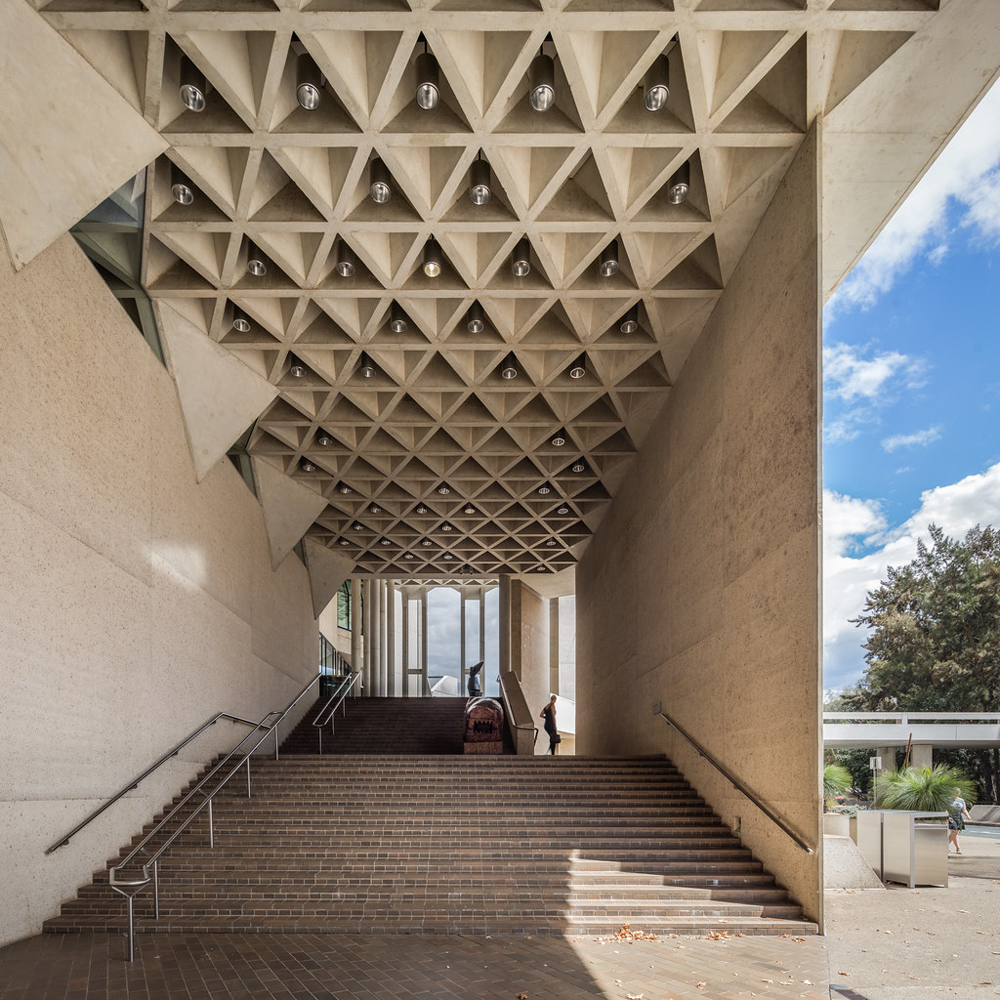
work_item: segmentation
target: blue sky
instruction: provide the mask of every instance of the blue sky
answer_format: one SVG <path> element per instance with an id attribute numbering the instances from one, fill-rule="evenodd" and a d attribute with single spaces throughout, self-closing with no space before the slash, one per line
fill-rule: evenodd
<path id="1" fill-rule="evenodd" d="M 982 101 L 828 303 L 824 315 L 824 685 L 829 691 L 857 681 L 864 670 L 863 632 L 848 622 L 863 608 L 865 594 L 885 576 L 886 566 L 908 563 L 931 521 L 958 537 L 977 523 L 1000 524 L 1000 323 L 1000 88 L 998 84 Z"/>

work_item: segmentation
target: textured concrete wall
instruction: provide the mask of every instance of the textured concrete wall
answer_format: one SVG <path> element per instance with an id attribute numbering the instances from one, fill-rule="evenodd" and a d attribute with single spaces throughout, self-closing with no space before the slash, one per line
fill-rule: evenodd
<path id="1" fill-rule="evenodd" d="M 0 574 L 0 674 L 4 679 L 0 708 L 0 854 L 4 859 L 0 893 L 0 944 L 31 934 L 222 745 L 232 746 L 247 730 L 223 722 L 50 857 L 43 850 L 175 742 L 220 710 L 252 718 L 285 706 L 316 669 L 317 637 L 306 570 L 294 555 L 272 572 L 259 504 L 227 460 L 197 486 L 172 381 L 72 239 L 66 235 L 16 276 L 5 261 L 0 268 L 0 366 L 5 376 L 0 398 Z"/>
<path id="2" fill-rule="evenodd" d="M 778 809 L 812 843 L 821 845 L 819 771 L 821 742 L 819 632 L 819 220 L 817 135 L 814 129 L 797 156 L 577 571 L 577 745 L 581 753 L 667 752 L 729 825 L 741 825 L 743 838 L 815 918 L 821 911 L 820 851 L 807 855 L 652 714 L 656 701 L 722 762 Z"/>
<path id="3" fill-rule="evenodd" d="M 512 669 L 518 675 L 534 724 L 541 727 L 539 713 L 551 694 L 549 663 L 549 610 L 547 600 L 541 597 L 519 580 L 511 580 L 511 623 Z M 548 744 L 541 733 L 535 747 L 536 753 L 546 752 Z"/>

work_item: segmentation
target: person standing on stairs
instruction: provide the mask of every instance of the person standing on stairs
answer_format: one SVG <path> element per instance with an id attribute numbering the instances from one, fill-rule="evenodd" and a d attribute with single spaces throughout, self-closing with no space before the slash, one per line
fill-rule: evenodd
<path id="1" fill-rule="evenodd" d="M 556 721 L 556 704 L 557 696 L 553 693 L 549 702 L 545 705 L 540 713 L 540 717 L 544 719 L 544 728 L 549 737 L 549 753 L 555 756 L 557 743 L 561 742 L 561 738 L 558 733 Z"/>

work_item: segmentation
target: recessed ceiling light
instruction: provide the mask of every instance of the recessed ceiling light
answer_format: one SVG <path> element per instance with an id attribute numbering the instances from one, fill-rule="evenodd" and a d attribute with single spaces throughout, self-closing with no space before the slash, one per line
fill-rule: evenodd
<path id="1" fill-rule="evenodd" d="M 375 377 L 377 369 L 365 352 L 362 352 L 359 362 L 358 372 L 363 378 L 368 379 Z"/>
<path id="2" fill-rule="evenodd" d="M 187 206 L 193 203 L 195 197 L 193 188 L 189 180 L 176 164 L 171 163 L 170 171 L 171 185 L 171 194 L 175 202 L 183 206 Z"/>
<path id="3" fill-rule="evenodd" d="M 317 471 L 317 466 L 307 458 L 302 458 L 300 464 L 302 471 L 309 473 Z"/>
<path id="4" fill-rule="evenodd" d="M 403 554 L 402 558 L 406 560 L 411 560 L 415 558 L 415 557 L 412 553 L 408 552 L 407 552 Z"/>
<path id="5" fill-rule="evenodd" d="M 383 204 L 389 201 L 392 195 L 391 176 L 384 162 L 379 158 L 374 158 L 370 164 L 369 171 L 370 197 L 378 204 Z"/>
<path id="6" fill-rule="evenodd" d="M 470 307 L 466 315 L 466 324 L 468 332 L 475 334 L 481 333 L 485 328 L 483 309 L 478 301 L 474 301 Z"/>
<path id="7" fill-rule="evenodd" d="M 384 538 L 380 540 L 380 545 L 385 546 L 389 546 L 392 544 L 390 540 L 386 538 Z"/>
<path id="8" fill-rule="evenodd" d="M 251 323 L 249 318 L 245 312 L 239 307 L 234 305 L 233 309 L 232 328 L 242 333 L 248 333 L 251 329 Z"/>
<path id="9" fill-rule="evenodd" d="M 669 98 L 669 63 L 667 57 L 661 54 L 655 60 L 647 73 L 643 83 L 643 103 L 646 110 L 652 112 L 658 112 L 665 106 Z"/>
<path id="10" fill-rule="evenodd" d="M 607 278 L 616 274 L 619 268 L 618 251 L 618 244 L 617 240 L 612 240 L 602 251 L 600 257 L 599 272 L 602 277 Z"/>
<path id="11" fill-rule="evenodd" d="M 546 546 L 550 547 L 554 547 L 557 545 L 557 541 L 551 538 L 546 541 Z"/>
<path id="12" fill-rule="evenodd" d="M 512 256 L 512 271 L 515 277 L 526 277 L 530 272 L 530 240 L 525 236 L 518 241 Z"/>
<path id="13" fill-rule="evenodd" d="M 428 513 L 428 508 L 424 504 L 420 504 L 415 508 L 415 512 L 419 515 L 424 515 Z"/>
<path id="14" fill-rule="evenodd" d="M 182 102 L 188 110 L 198 113 L 203 112 L 206 106 L 207 82 L 205 76 L 186 55 L 182 55 L 180 65 L 180 86 L 179 91 Z"/>
<path id="15" fill-rule="evenodd" d="M 537 493 L 540 495 L 547 495 L 551 492 L 551 488 L 547 485 L 543 485 L 537 488 Z"/>
<path id="16" fill-rule="evenodd" d="M 341 494 L 345 495 L 349 495 L 353 492 L 352 488 L 346 484 L 343 483 L 338 486 L 338 490 Z"/>
<path id="17" fill-rule="evenodd" d="M 529 68 L 530 105 L 535 111 L 546 112 L 554 106 L 555 100 L 554 77 L 554 60 L 550 57 L 541 52 L 534 58 Z"/>
<path id="18" fill-rule="evenodd" d="M 373 502 L 369 507 L 369 511 L 374 514 L 378 514 L 382 512 L 382 508 L 378 504 Z"/>
<path id="19" fill-rule="evenodd" d="M 490 170 L 489 163 L 481 158 L 481 152 L 480 157 L 472 163 L 470 170 L 470 182 L 469 195 L 470 199 L 475 206 L 482 206 L 488 203 L 491 197 L 490 180 Z"/>
<path id="20" fill-rule="evenodd" d="M 296 75 L 297 79 L 296 98 L 301 108 L 308 111 L 316 110 L 321 102 L 323 77 L 313 57 L 307 53 L 304 53 L 297 58 Z"/>
<path id="21" fill-rule="evenodd" d="M 586 375 L 586 357 L 584 353 L 573 363 L 568 372 L 571 379 L 578 380 L 582 378 Z"/>
<path id="22" fill-rule="evenodd" d="M 339 544 L 343 546 L 347 546 L 351 544 L 353 544 L 346 538 L 343 538 L 339 539 Z"/>
<path id="23" fill-rule="evenodd" d="M 678 205 L 685 201 L 689 193 L 690 181 L 690 162 L 686 160 L 670 178 L 668 189 L 668 202 L 672 205 Z"/>
<path id="24" fill-rule="evenodd" d="M 434 544 L 433 543 L 430 539 L 425 539 L 421 541 L 421 545 L 424 547 L 430 547 Z"/>
<path id="25" fill-rule="evenodd" d="M 329 433 L 322 429 L 320 429 L 317 435 L 316 442 L 322 447 L 328 447 L 333 444 L 333 438 Z"/>
<path id="26" fill-rule="evenodd" d="M 586 469 L 586 464 L 581 460 L 579 460 L 573 464 L 571 468 L 571 472 L 578 474 L 584 472 Z"/>
<path id="27" fill-rule="evenodd" d="M 451 491 L 450 487 L 446 484 L 442 483 L 442 484 L 438 486 L 436 492 L 441 495 L 450 495 Z"/>
<path id="28" fill-rule="evenodd" d="M 622 317 L 619 323 L 619 328 L 620 332 L 627 334 L 635 333 L 638 329 L 638 305 L 636 304 L 629 309 Z"/>
<path id="29" fill-rule="evenodd" d="M 442 260 L 440 247 L 436 240 L 432 236 L 425 244 L 423 254 L 423 272 L 428 277 L 435 278 L 440 275 L 442 267 Z"/>
<path id="30" fill-rule="evenodd" d="M 425 51 L 417 56 L 416 63 L 416 76 L 417 82 L 415 96 L 416 103 L 422 110 L 433 110 L 439 102 L 439 68 L 436 58 L 427 50 L 425 40 Z"/>
<path id="31" fill-rule="evenodd" d="M 564 446 L 566 443 L 566 432 L 561 429 L 551 438 L 550 442 L 553 446 L 560 447 Z"/>
<path id="32" fill-rule="evenodd" d="M 555 512 L 560 515 L 565 515 L 569 513 L 569 509 L 565 504 L 556 509 L 558 510 Z"/>
<path id="33" fill-rule="evenodd" d="M 303 378 L 307 375 L 307 368 L 298 359 L 293 356 L 290 356 L 290 361 L 289 374 L 296 379 Z"/>
<path id="34" fill-rule="evenodd" d="M 442 558 L 445 560 L 450 561 L 454 559 L 454 556 L 450 553 L 445 553 Z"/>
<path id="35" fill-rule="evenodd" d="M 476 508 L 472 504 L 468 504 L 463 508 L 463 512 L 467 515 L 474 515 L 476 512 Z"/>
<path id="36" fill-rule="evenodd" d="M 339 276 L 346 278 L 352 277 L 356 271 L 356 256 L 352 248 L 342 239 L 338 239 L 337 252 L 336 270 Z"/>
<path id="37" fill-rule="evenodd" d="M 397 302 L 393 301 L 391 305 L 389 326 L 391 331 L 396 334 L 404 333 L 408 328 L 408 324 L 406 316 L 402 308 Z"/>
<path id="38" fill-rule="evenodd" d="M 365 530 L 363 525 L 359 522 L 354 522 L 352 526 L 352 530 L 356 531 L 360 531 Z"/>
<path id="39" fill-rule="evenodd" d="M 441 525 L 441 530 L 444 532 L 450 532 L 454 530 L 453 526 L 446 522 Z"/>
<path id="40" fill-rule="evenodd" d="M 513 354 L 509 354 L 505 359 L 501 368 L 500 373 L 501 377 L 505 380 L 511 380 L 517 377 L 518 371 Z"/>
<path id="41" fill-rule="evenodd" d="M 255 277 L 261 277 L 265 275 L 267 270 L 266 258 L 256 245 L 251 241 L 247 239 L 247 270 Z"/>

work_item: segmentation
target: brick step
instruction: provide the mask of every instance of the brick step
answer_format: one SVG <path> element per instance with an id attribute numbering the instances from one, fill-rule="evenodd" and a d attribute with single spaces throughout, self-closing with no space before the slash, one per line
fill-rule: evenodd
<path id="1" fill-rule="evenodd" d="M 677 934 L 752 928 L 762 933 L 815 933 L 799 909 L 665 758 L 465 756 L 461 752 L 461 723 L 466 699 L 352 701 L 332 740 L 326 732 L 321 756 L 310 714 L 284 742 L 280 761 L 261 756 L 250 763 L 252 798 L 245 797 L 245 775 L 237 772 L 214 803 L 215 850 L 208 847 L 207 815 L 199 816 L 165 855 L 160 865 L 161 921 L 151 922 L 152 894 L 148 889 L 137 898 L 139 930 L 317 933 L 615 933 L 623 922 Z M 111 892 L 102 870 L 45 930 L 122 929 L 125 903 Z M 173 826 L 190 816 L 194 803 L 181 808 Z M 162 832 L 150 844 L 152 850 L 170 834 Z"/>
<path id="2" fill-rule="evenodd" d="M 568 934 L 616 935 L 624 922 L 566 917 L 548 917 L 538 914 L 522 920 L 501 920 L 485 913 L 469 911 L 454 917 L 424 916 L 398 917 L 391 922 L 370 918 L 354 919 L 321 917 L 223 918 L 200 917 L 187 920 L 136 920 L 136 930 L 140 933 L 176 933 L 199 934 L 224 933 L 322 934 L 467 934 L 561 936 Z M 671 919 L 646 918 L 641 926 L 626 920 L 632 930 L 642 930 L 659 935 L 701 936 L 722 931 L 729 934 L 802 936 L 817 935 L 818 927 L 809 921 L 777 919 L 762 917 L 738 920 L 698 917 L 680 917 Z M 81 931 L 125 933 L 126 920 L 95 917 L 77 921 L 55 918 L 45 923 L 47 933 L 76 933 Z"/>

